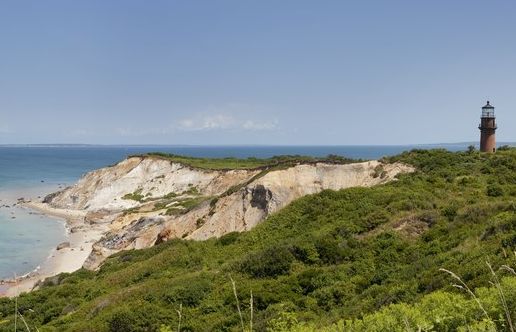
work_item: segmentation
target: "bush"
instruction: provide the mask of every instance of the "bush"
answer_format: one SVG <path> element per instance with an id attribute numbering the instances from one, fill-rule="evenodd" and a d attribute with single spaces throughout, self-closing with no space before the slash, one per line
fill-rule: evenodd
<path id="1" fill-rule="evenodd" d="M 489 185 L 487 188 L 487 195 L 491 197 L 496 197 L 503 196 L 504 192 L 502 187 L 498 185 Z"/>
<path id="2" fill-rule="evenodd" d="M 122 198 L 122 199 L 127 200 L 132 200 L 140 202 L 143 202 L 144 198 L 145 198 L 143 194 L 142 196 L 142 189 L 139 189 L 135 191 L 136 192 L 125 194 Z"/>
<path id="3" fill-rule="evenodd" d="M 108 326 L 110 332 L 121 332 L 119 331 L 129 332 L 136 331 L 136 321 L 135 317 L 133 317 L 131 312 L 127 309 L 123 309 L 114 313 L 108 320 Z"/>
<path id="4" fill-rule="evenodd" d="M 238 232 L 231 232 L 222 236 L 217 240 L 217 244 L 222 246 L 226 246 L 235 243 L 238 239 L 240 235 L 240 233 Z"/>
<path id="5" fill-rule="evenodd" d="M 288 273 L 291 264 L 294 258 L 289 249 L 284 246 L 280 246 L 276 247 L 270 247 L 262 251 L 248 255 L 241 264 L 240 269 L 241 271 L 250 275 L 256 278 L 276 277 L 276 276 Z"/>
<path id="6" fill-rule="evenodd" d="M 317 251 L 319 259 L 326 264 L 336 264 L 343 261 L 345 257 L 344 250 L 340 247 L 338 242 L 334 239 L 328 238 L 322 238 L 315 243 L 315 247 Z"/>
<path id="7" fill-rule="evenodd" d="M 312 264 L 316 263 L 320 261 L 318 252 L 313 242 L 301 242 L 303 243 L 296 244 L 293 249 L 292 252 L 296 259 L 300 260 L 301 261 L 306 264 Z"/>
<path id="8" fill-rule="evenodd" d="M 448 220 L 449 221 L 453 221 L 457 215 L 458 208 L 456 205 L 452 204 L 447 206 L 442 209 L 442 215 L 446 217 Z"/>

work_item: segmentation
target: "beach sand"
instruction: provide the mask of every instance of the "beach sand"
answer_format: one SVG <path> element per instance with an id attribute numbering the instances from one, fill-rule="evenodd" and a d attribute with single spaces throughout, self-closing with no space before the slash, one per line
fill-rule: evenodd
<path id="1" fill-rule="evenodd" d="M 54 249 L 48 259 L 36 270 L 27 275 L 14 280 L 5 281 L 0 287 L 0 296 L 7 296 L 12 297 L 23 292 L 27 292 L 33 289 L 38 282 L 46 278 L 51 277 L 64 272 L 72 272 L 80 269 L 89 255 L 92 249 L 92 245 L 99 240 L 109 227 L 105 224 L 87 224 L 85 221 L 86 212 L 74 210 L 58 209 L 53 208 L 43 203 L 27 201 L 21 204 L 26 208 L 34 210 L 49 216 L 65 219 L 69 232 L 67 241 L 70 245 L 59 250 Z"/>

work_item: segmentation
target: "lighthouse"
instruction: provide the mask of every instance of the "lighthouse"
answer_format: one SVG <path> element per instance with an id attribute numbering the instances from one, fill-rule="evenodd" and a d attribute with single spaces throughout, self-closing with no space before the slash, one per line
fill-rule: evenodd
<path id="1" fill-rule="evenodd" d="M 480 151 L 484 152 L 493 153 L 496 151 L 495 133 L 497 126 L 495 121 L 494 108 L 488 100 L 487 103 L 482 109 L 481 121 L 479 127 L 481 133 L 480 140 Z"/>

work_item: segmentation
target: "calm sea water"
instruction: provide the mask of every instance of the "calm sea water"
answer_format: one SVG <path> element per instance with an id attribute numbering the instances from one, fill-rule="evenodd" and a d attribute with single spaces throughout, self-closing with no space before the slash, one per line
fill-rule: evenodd
<path id="1" fill-rule="evenodd" d="M 427 148 L 444 147 L 450 150 L 464 150 L 468 144 L 458 144 L 454 145 L 396 146 L 235 146 L 213 147 L 189 146 L 113 146 L 105 147 L 89 146 L 83 147 L 73 146 L 39 147 L 0 146 L 0 279 L 12 277 L 14 273 L 22 275 L 32 271 L 48 257 L 57 244 L 67 239 L 63 221 L 50 218 L 13 206 L 18 198 L 43 196 L 77 180 L 86 172 L 116 163 L 129 155 L 155 151 L 159 151 L 198 157 L 256 157 L 263 158 L 287 154 L 309 155 L 318 157 L 334 154 L 353 158 L 372 159 L 395 154 L 414 148 Z"/>

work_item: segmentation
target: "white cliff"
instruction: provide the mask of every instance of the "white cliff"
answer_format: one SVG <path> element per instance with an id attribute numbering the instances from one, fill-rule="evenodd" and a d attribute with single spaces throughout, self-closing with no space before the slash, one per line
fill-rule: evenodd
<path id="1" fill-rule="evenodd" d="M 327 189 L 336 190 L 357 186 L 368 187 L 392 181 L 398 174 L 413 171 L 411 167 L 400 164 L 385 164 L 375 161 L 347 164 L 325 163 L 301 163 L 287 167 L 277 167 L 248 170 L 206 170 L 192 167 L 161 158 L 145 157 L 131 157 L 116 165 L 88 173 L 77 184 L 62 191 L 48 196 L 44 202 L 54 210 L 79 211 L 85 214 L 85 224 L 102 223 L 108 225 L 108 232 L 95 244 L 84 266 L 91 269 L 97 268 L 107 256 L 122 250 L 145 248 L 173 238 L 200 240 L 221 236 L 230 232 L 242 232 L 254 227 L 266 218 L 300 197 Z"/>

